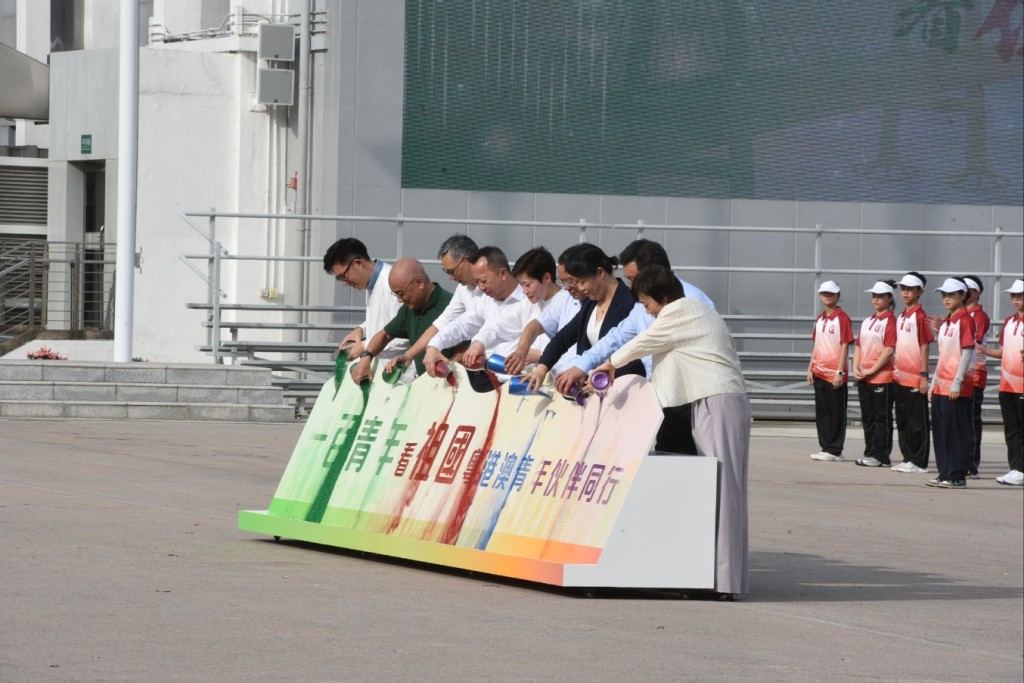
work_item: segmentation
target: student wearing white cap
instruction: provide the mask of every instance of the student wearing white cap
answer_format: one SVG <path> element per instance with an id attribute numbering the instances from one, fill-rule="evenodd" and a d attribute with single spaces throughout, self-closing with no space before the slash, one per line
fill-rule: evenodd
<path id="1" fill-rule="evenodd" d="M 982 351 L 986 346 L 991 324 L 990 318 L 984 310 L 979 300 L 984 288 L 980 278 L 974 275 L 965 275 L 958 278 L 964 282 L 968 289 L 968 295 L 965 308 L 974 321 L 976 330 L 976 351 L 974 365 L 969 370 L 974 389 L 973 404 L 974 450 L 972 460 L 972 466 L 967 474 L 969 479 L 980 479 L 979 470 L 981 455 L 982 425 L 982 405 L 984 398 L 984 392 L 988 377 L 986 358 Z"/>
<path id="2" fill-rule="evenodd" d="M 937 337 L 938 353 L 937 366 L 927 395 L 932 407 L 933 440 L 938 476 L 927 482 L 928 486 L 953 489 L 966 487 L 966 478 L 973 461 L 974 445 L 973 412 L 973 387 L 969 370 L 973 364 L 976 333 L 974 323 L 966 308 L 967 286 L 960 279 L 948 278 L 934 291 L 941 293 L 943 303 L 949 313 L 940 326 Z"/>
<path id="3" fill-rule="evenodd" d="M 930 451 L 928 405 L 926 396 L 929 371 L 929 345 L 935 338 L 926 321 L 926 315 L 919 302 L 927 281 L 921 274 L 911 271 L 904 275 L 898 284 L 905 310 L 897 316 L 897 338 L 894 357 L 894 403 L 898 442 L 903 462 L 892 467 L 894 471 L 908 473 L 920 473 L 927 472 Z"/>
<path id="4" fill-rule="evenodd" d="M 995 479 L 998 483 L 1011 486 L 1024 486 L 1024 279 L 1017 279 L 1005 292 L 1009 294 L 1016 312 L 1006 318 L 1000 330 L 998 349 L 978 349 L 984 355 L 1001 359 L 999 399 L 1007 448 L 1007 455 L 1010 471 Z"/>
<path id="5" fill-rule="evenodd" d="M 855 461 L 858 466 L 873 467 L 889 466 L 892 447 L 893 373 L 893 358 L 896 342 L 896 322 L 892 310 L 894 306 L 895 281 L 877 281 L 867 292 L 871 294 L 871 301 L 875 312 L 863 321 L 854 349 L 852 374 L 856 380 L 865 440 L 864 457 Z"/>
<path id="6" fill-rule="evenodd" d="M 818 291 L 823 310 L 816 320 L 812 337 L 814 344 L 806 381 L 814 386 L 816 425 L 820 451 L 811 455 L 812 459 L 820 461 L 841 461 L 846 432 L 848 391 L 846 371 L 849 345 L 853 342 L 852 325 L 850 318 L 839 306 L 840 288 L 836 282 L 830 280 L 821 284 Z"/>

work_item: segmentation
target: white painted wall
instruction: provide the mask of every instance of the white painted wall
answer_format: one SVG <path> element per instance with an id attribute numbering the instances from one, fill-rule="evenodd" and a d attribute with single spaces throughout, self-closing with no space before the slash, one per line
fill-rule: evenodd
<path id="1" fill-rule="evenodd" d="M 1023 228 L 1022 207 L 940 206 L 480 192 L 402 189 L 400 183 L 403 86 L 404 1 L 395 0 L 331 0 L 327 20 L 327 52 L 314 54 L 312 172 L 314 213 L 500 219 L 707 224 L 725 227 L 742 225 L 958 229 Z M 205 341 L 204 312 L 186 309 L 186 303 L 206 300 L 206 285 L 179 261 L 180 254 L 205 253 L 208 245 L 178 217 L 178 211 L 214 208 L 224 211 L 269 212 L 286 210 L 295 197 L 281 188 L 295 169 L 294 110 L 252 108 L 256 63 L 253 53 L 208 53 L 202 41 L 141 49 L 138 233 L 144 264 L 137 278 L 134 354 L 161 361 L 209 360 L 193 349 Z M 50 239 L 68 239 L 80 229 L 69 211 L 78 192 L 74 169 L 65 162 L 86 158 L 107 159 L 108 202 L 116 202 L 116 49 L 54 54 L 52 101 L 58 108 L 51 147 Z M 923 269 L 985 270 L 992 257 L 988 242 L 924 240 L 892 237 L 880 249 L 853 238 L 828 246 L 826 268 L 877 267 L 901 270 L 910 262 Z M 647 237 L 664 240 L 677 265 L 807 265 L 807 242 L 790 237 L 740 235 L 724 229 L 685 237 L 649 231 Z M 810 276 L 723 274 L 695 271 L 689 276 L 730 312 L 808 313 L 814 303 Z M 235 254 L 298 253 L 297 225 L 220 220 L 218 238 Z M 283 303 L 299 303 L 294 269 L 247 263 L 225 266 L 223 283 L 231 301 L 260 304 L 259 290 L 270 287 L 284 291 Z M 355 234 L 366 242 L 374 256 L 396 257 L 395 228 L 387 224 L 314 224 L 312 254 L 317 257 L 339 235 Z M 199 0 L 154 0 L 154 16 L 174 31 L 199 30 L 211 8 Z M 310 268 L 312 303 L 362 304 L 362 295 L 340 287 L 315 264 Z M 459 228 L 452 226 L 418 226 L 407 234 L 404 253 L 433 259 L 439 241 Z M 469 230 L 478 241 L 501 244 L 513 257 L 533 244 L 533 233 L 480 226 Z M 295 12 L 297 2 L 269 1 L 246 3 L 246 12 Z M 592 236 L 610 251 L 617 251 L 632 237 L 623 230 Z M 557 252 L 577 239 L 573 231 L 544 234 L 538 239 Z M 93 0 L 96 17 L 114 23 L 107 0 Z M 42 26 L 42 3 L 34 3 L 25 27 Z M 1004 269 L 1019 273 L 1021 254 L 1004 254 Z M 80 153 L 81 133 L 93 133 L 93 154 Z M 115 232 L 112 203 L 107 210 L 109 235 Z M 102 44 L 107 33 L 97 26 L 91 36 Z M 435 279 L 448 282 L 437 269 Z"/>

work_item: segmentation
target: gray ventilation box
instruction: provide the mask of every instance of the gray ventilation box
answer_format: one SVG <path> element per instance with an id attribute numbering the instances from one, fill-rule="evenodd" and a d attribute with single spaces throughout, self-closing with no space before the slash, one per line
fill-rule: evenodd
<path id="1" fill-rule="evenodd" d="M 259 104 L 289 106 L 293 104 L 294 94 L 294 71 L 286 69 L 275 69 L 259 68 L 257 76 L 257 100 Z"/>
<path id="2" fill-rule="evenodd" d="M 293 61 L 295 57 L 295 27 L 287 24 L 260 24 L 258 31 L 258 58 L 266 60 Z"/>

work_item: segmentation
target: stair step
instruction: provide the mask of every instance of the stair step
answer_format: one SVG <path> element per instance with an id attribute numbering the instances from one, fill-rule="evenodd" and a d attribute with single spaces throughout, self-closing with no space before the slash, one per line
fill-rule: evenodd
<path id="1" fill-rule="evenodd" d="M 56 401 L 0 400 L 0 417 L 15 418 L 57 418 L 139 420 L 202 421 L 251 422 L 295 422 L 295 408 L 289 405 L 253 405 L 214 403 L 131 402 L 119 401 Z"/>
<path id="2" fill-rule="evenodd" d="M 45 360 L 18 360 L 0 359 L 0 381 L 99 382 L 198 385 L 229 387 L 261 387 L 270 385 L 270 374 L 266 369 L 227 366 L 192 364 L 77 362 Z"/>
<path id="3" fill-rule="evenodd" d="M 279 405 L 283 403 L 283 393 L 280 388 L 271 386 L 245 386 L 104 382 L 0 381 L 0 400 L 61 401 L 105 401 L 259 404 L 264 405 Z"/>

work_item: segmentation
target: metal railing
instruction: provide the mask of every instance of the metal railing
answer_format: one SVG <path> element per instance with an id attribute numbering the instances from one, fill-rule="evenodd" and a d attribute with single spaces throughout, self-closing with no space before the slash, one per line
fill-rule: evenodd
<path id="1" fill-rule="evenodd" d="M 418 218 L 402 216 L 310 215 L 202 211 L 181 213 L 181 217 L 204 238 L 209 247 L 208 253 L 184 254 L 179 258 L 207 284 L 207 302 L 191 305 L 207 311 L 205 347 L 219 364 L 227 358 L 257 360 L 260 348 L 273 355 L 271 342 L 262 348 L 257 340 L 249 343 L 240 338 L 248 330 L 345 330 L 345 321 L 338 316 L 350 315 L 349 322 L 354 323 L 361 307 L 315 306 L 304 300 L 299 304 L 244 305 L 228 294 L 222 281 L 222 266 L 228 262 L 292 262 L 319 265 L 321 256 L 274 256 L 230 252 L 217 237 L 217 219 L 237 219 L 240 232 L 247 221 L 299 221 L 339 223 L 383 223 L 395 227 L 395 259 L 408 254 L 409 232 L 424 224 L 466 228 L 485 226 L 532 230 L 532 244 L 539 244 L 538 233 L 548 234 L 549 230 L 571 230 L 579 242 L 600 242 L 606 231 L 630 233 L 630 238 L 644 237 L 645 231 L 739 233 L 771 233 L 800 235 L 813 241 L 813 262 L 801 267 L 710 265 L 673 265 L 675 272 L 746 273 L 813 275 L 816 289 L 825 276 L 852 275 L 863 277 L 883 277 L 877 270 L 825 267 L 827 239 L 837 236 L 905 236 L 944 238 L 966 238 L 989 241 L 992 257 L 990 270 L 974 274 L 990 280 L 989 291 L 1000 292 L 1015 276 L 1002 271 L 1005 249 L 1014 254 L 1022 253 L 1023 233 L 1006 231 L 998 227 L 986 231 L 835 229 L 819 225 L 812 228 L 785 228 L 762 226 L 719 226 L 589 222 L 584 219 L 574 222 Z M 817 311 L 817 295 L 810 295 L 805 306 L 793 306 L 804 315 L 777 315 L 723 314 L 736 340 L 751 390 L 768 402 L 776 395 L 781 399 L 806 398 L 806 385 L 794 372 L 805 372 L 811 347 L 809 329 Z M 248 309 L 293 314 L 295 321 L 247 322 L 241 315 Z M 309 368 L 309 375 L 323 370 L 324 362 L 306 361 L 303 355 L 290 369 Z M 322 354 L 330 344 L 306 342 L 304 337 L 288 349 L 306 348 Z M 994 324 L 999 322 L 999 296 L 990 310 Z M 420 258 L 425 265 L 438 265 L 435 258 Z M 947 275 L 939 272 L 923 270 L 925 276 Z M 206 262 L 205 272 L 196 263 Z M 230 332 L 230 340 L 223 339 L 225 332 Z"/>
<path id="2" fill-rule="evenodd" d="M 113 327 L 113 303 L 116 248 L 114 244 L 0 240 L 0 335 L 8 336 L 38 329 L 78 331 L 111 331 Z"/>

